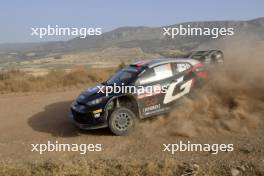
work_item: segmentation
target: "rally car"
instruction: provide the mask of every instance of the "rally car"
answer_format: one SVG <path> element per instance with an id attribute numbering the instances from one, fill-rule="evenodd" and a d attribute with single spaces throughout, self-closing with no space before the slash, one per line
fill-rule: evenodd
<path id="1" fill-rule="evenodd" d="M 203 63 L 197 60 L 188 58 L 181 59 L 177 58 L 161 58 L 159 59 L 147 60 L 139 61 L 124 68 L 111 77 L 110 79 L 94 87 L 88 89 L 81 93 L 77 99 L 72 103 L 70 116 L 73 121 L 79 128 L 88 130 L 108 127 L 116 135 L 124 135 L 129 133 L 129 132 L 135 125 L 136 120 L 158 115 L 168 112 L 174 107 L 175 103 L 184 96 L 189 94 L 192 90 L 199 86 L 208 79 L 208 74 Z M 114 87 L 114 86 L 134 88 L 132 92 L 107 92 L 108 88 Z"/>
<path id="2" fill-rule="evenodd" d="M 188 58 L 191 58 L 199 61 L 207 65 L 210 64 L 220 64 L 224 62 L 224 55 L 222 51 L 220 50 L 204 50 L 202 51 L 193 51 L 189 53 Z"/>

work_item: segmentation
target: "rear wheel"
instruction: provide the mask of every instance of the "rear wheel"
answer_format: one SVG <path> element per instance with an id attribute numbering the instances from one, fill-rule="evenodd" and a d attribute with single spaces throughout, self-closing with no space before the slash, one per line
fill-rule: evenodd
<path id="1" fill-rule="evenodd" d="M 134 128 L 135 124 L 135 116 L 133 112 L 127 108 L 123 107 L 118 107 L 120 108 L 116 108 L 112 113 L 108 121 L 108 124 L 111 131 L 116 135 L 126 135 Z"/>

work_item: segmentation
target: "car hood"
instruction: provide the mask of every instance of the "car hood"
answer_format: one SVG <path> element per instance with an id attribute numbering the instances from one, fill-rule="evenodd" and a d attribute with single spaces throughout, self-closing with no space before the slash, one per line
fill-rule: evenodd
<path id="1" fill-rule="evenodd" d="M 105 96 L 105 94 L 101 92 L 99 87 L 105 87 L 103 86 L 105 85 L 99 84 L 93 87 L 89 88 L 81 93 L 77 99 L 77 102 L 82 103 L 87 103 L 89 101 Z"/>

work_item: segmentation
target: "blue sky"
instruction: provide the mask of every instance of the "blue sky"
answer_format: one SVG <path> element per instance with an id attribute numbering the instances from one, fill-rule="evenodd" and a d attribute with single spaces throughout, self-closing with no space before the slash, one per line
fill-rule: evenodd
<path id="1" fill-rule="evenodd" d="M 130 1 L 126 0 L 43 0 L 4 0 L 0 2 L 0 43 L 27 42 L 32 42 L 43 41 L 43 39 L 39 39 L 35 36 L 31 36 L 31 27 L 45 27 L 48 25 L 58 25 L 64 27 L 103 27 L 103 32 L 123 26 L 159 26 L 179 23 L 189 21 L 218 20 L 246 20 L 264 16 L 264 0 L 223 0 L 219 1 L 215 0 L 137 0 Z M 51 40 L 59 40 L 66 39 L 57 37 Z"/>

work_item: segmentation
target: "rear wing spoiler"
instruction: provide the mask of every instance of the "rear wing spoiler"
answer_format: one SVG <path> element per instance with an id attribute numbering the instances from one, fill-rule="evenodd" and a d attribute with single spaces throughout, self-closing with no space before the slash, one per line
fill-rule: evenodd
<path id="1" fill-rule="evenodd" d="M 222 51 L 220 50 L 205 50 L 201 51 L 194 51 L 190 52 L 187 56 L 186 54 L 186 58 L 189 58 L 197 60 L 205 64 L 219 64 L 224 62 L 224 55 Z"/>

